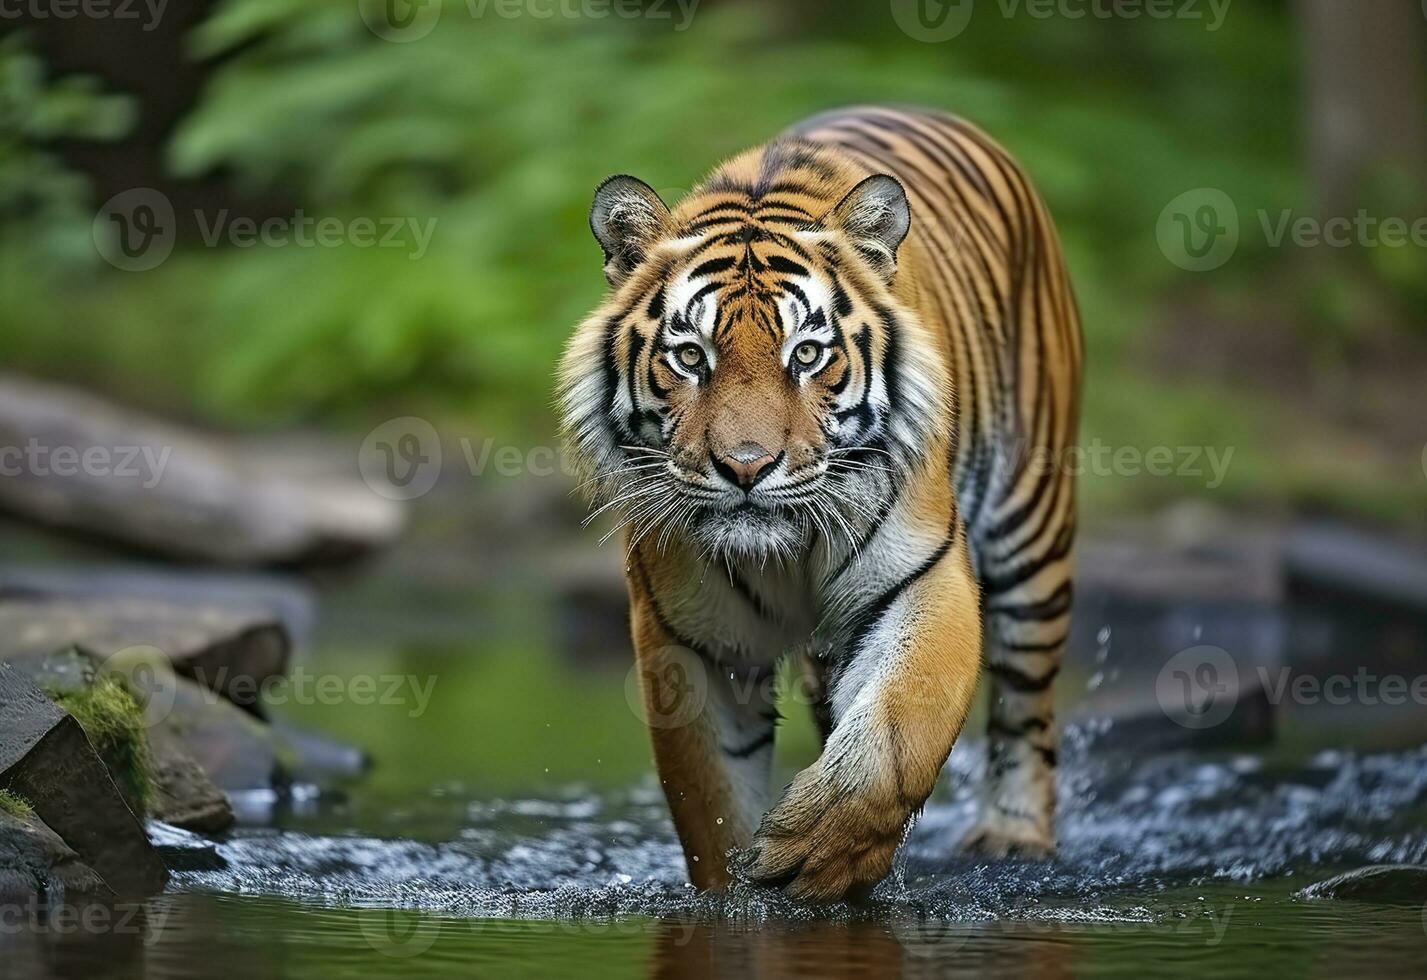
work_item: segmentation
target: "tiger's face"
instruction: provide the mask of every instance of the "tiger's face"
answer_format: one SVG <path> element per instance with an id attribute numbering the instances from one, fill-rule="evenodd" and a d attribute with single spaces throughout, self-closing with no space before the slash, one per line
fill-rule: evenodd
<path id="1" fill-rule="evenodd" d="M 604 251 L 613 294 L 577 334 L 563 362 L 562 398 L 566 424 L 603 508 L 616 509 L 636 542 L 644 535 L 688 534 L 705 552 L 725 556 L 793 556 L 817 534 L 853 541 L 856 526 L 867 522 L 900 466 L 909 464 L 926 425 L 934 425 L 945 383 L 936 370 L 898 342 L 898 333 L 916 326 L 889 291 L 899 248 L 911 217 L 902 186 L 890 177 L 868 177 L 839 204 L 816 214 L 788 200 L 757 201 L 737 192 L 697 194 L 672 214 L 646 184 L 618 176 L 598 190 L 590 223 Z"/>

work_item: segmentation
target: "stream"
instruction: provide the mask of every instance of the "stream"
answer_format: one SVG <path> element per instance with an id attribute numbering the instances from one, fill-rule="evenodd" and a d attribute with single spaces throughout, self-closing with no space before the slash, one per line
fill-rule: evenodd
<path id="1" fill-rule="evenodd" d="M 1059 854 L 1053 862 L 975 861 L 957 854 L 954 843 L 971 823 L 984 750 L 974 718 L 889 877 L 866 907 L 809 908 L 743 884 L 722 895 L 700 895 L 684 883 L 681 854 L 648 760 L 644 730 L 627 700 L 624 652 L 574 655 L 560 611 L 511 596 L 477 606 L 401 609 L 403 596 L 367 586 L 332 593 L 287 687 L 270 698 L 273 714 L 365 748 L 375 763 L 366 775 L 238 796 L 239 827 L 211 841 L 158 826 L 151 833 L 187 858 L 165 894 L 144 904 L 62 917 L 9 908 L 0 923 L 0 976 L 190 976 L 217 969 L 231 976 L 333 977 L 484 976 L 614 976 L 1091 975 L 1409 975 L 1427 970 L 1427 907 L 1302 898 L 1299 890 L 1332 874 L 1370 864 L 1427 863 L 1427 754 L 1420 722 L 1405 736 L 1398 713 L 1390 739 L 1365 738 L 1360 717 L 1330 712 L 1252 748 L 1144 750 L 1105 738 L 1114 723 L 1081 716 L 1068 727 L 1063 744 Z M 1133 649 L 1122 643 L 1067 674 L 1065 698 L 1074 702 L 1133 664 Z M 812 727 L 794 705 L 778 743 L 777 771 L 785 779 L 816 755 Z M 1092 630 L 1106 648 L 1119 623 L 1107 619 Z M 1214 642 L 1213 619 L 1196 622 L 1193 636 Z"/>

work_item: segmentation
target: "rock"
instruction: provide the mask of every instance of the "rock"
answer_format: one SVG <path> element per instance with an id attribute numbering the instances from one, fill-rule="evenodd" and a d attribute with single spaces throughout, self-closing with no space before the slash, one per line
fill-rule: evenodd
<path id="1" fill-rule="evenodd" d="M 296 649 L 310 642 L 317 620 L 317 596 L 308 577 L 290 573 L 258 571 L 231 571 L 130 562 L 81 563 L 55 562 L 0 562 L 0 599 L 136 599 L 161 600 L 188 608 L 238 609 L 256 617 L 264 614 L 281 622 Z"/>
<path id="2" fill-rule="evenodd" d="M 259 710 L 258 690 L 263 684 L 286 674 L 291 651 L 285 627 L 270 612 L 227 607 L 178 605 L 160 600 L 127 598 L 79 599 L 0 599 L 0 659 L 18 661 L 42 659 L 63 648 L 76 645 L 106 661 L 121 652 L 147 647 L 159 651 L 179 674 L 195 679 L 249 709 Z"/>
<path id="3" fill-rule="evenodd" d="M 229 829 L 235 821 L 233 809 L 226 795 L 217 787 L 174 730 L 167 726 L 158 726 L 150 731 L 152 762 L 153 792 L 149 808 L 150 816 L 184 830 L 217 833 Z"/>
<path id="4" fill-rule="evenodd" d="M 151 721 L 152 729 L 164 729 L 177 740 L 208 776 L 212 784 L 225 791 L 264 789 L 287 782 L 286 768 L 280 760 L 281 743 L 267 725 L 195 683 L 182 678 L 171 678 L 171 686 L 161 696 L 150 699 L 149 708 L 159 716 Z"/>
<path id="5" fill-rule="evenodd" d="M 10 806 L 0 799 L 0 902 L 23 902 L 31 898 L 42 897 L 51 902 L 73 901 L 77 897 L 113 900 L 113 893 L 96 872 L 81 861 L 77 854 L 33 813 Z"/>
<path id="6" fill-rule="evenodd" d="M 335 776 L 348 778 L 360 776 L 371 768 L 371 758 L 364 750 L 333 738 L 301 728 L 283 719 L 277 719 L 272 722 L 273 730 L 290 757 L 295 772 L 305 776 Z"/>
<path id="7" fill-rule="evenodd" d="M 1413 865 L 1380 865 L 1357 869 L 1311 885 L 1299 892 L 1298 897 L 1312 900 L 1333 899 L 1363 901 L 1386 905 L 1421 907 L 1427 902 L 1427 866 Z"/>
<path id="8" fill-rule="evenodd" d="M 167 881 L 166 871 L 107 770 L 76 720 L 41 692 L 23 672 L 8 664 L 0 664 L 0 787 L 28 800 L 38 818 L 54 831 L 117 895 L 139 897 L 158 893 Z"/>
<path id="9" fill-rule="evenodd" d="M 1089 744 L 1096 750 L 1122 750 L 1136 753 L 1182 751 L 1211 752 L 1248 749 L 1272 744 L 1275 737 L 1275 707 L 1263 687 L 1255 683 L 1237 687 L 1228 695 L 1235 698 L 1232 709 L 1222 721 L 1206 727 L 1192 727 L 1179 723 L 1159 706 L 1130 714 L 1099 717 L 1092 722 L 1081 722 Z"/>
<path id="10" fill-rule="evenodd" d="M 216 871 L 228 869 L 230 863 L 221 856 L 213 843 L 196 834 L 173 825 L 157 821 L 151 821 L 148 826 L 149 839 L 170 871 Z"/>
<path id="11" fill-rule="evenodd" d="M 0 481 L 0 506 L 24 519 L 77 532 L 150 553 L 227 565 L 287 565 L 350 560 L 392 543 L 402 530 L 406 512 L 401 504 L 371 490 L 358 477 L 356 444 L 337 470 L 307 448 L 229 442 L 118 407 L 85 392 L 12 376 L 0 377 L 0 445 L 20 457 L 19 472 Z"/>
<path id="12" fill-rule="evenodd" d="M 1281 565 L 1281 543 L 1277 532 L 1239 528 L 1196 528 L 1193 534 L 1181 529 L 1156 525 L 1147 527 L 1127 524 L 1111 533 L 1084 536 L 1076 545 L 1076 595 L 1106 594 L 1122 599 L 1201 604 L 1223 602 L 1275 605 L 1282 600 L 1284 592 Z"/>
<path id="13" fill-rule="evenodd" d="M 153 697 L 153 684 L 123 675 L 129 687 L 138 691 L 145 704 L 138 709 L 146 747 L 144 755 L 145 781 L 143 800 L 136 799 L 121 773 L 126 762 L 98 747 L 94 734 L 86 731 L 135 814 L 146 809 L 149 815 L 181 827 L 210 832 L 226 830 L 235 819 L 229 801 L 203 770 L 168 719 L 173 697 Z M 62 706 L 92 690 L 96 683 L 102 683 L 100 659 L 76 647 L 41 658 L 27 657 L 14 665 L 25 672 L 35 684 L 59 700 Z M 171 692 L 177 679 L 166 665 L 161 665 Z"/>
<path id="14" fill-rule="evenodd" d="M 1367 601 L 1386 606 L 1393 606 L 1421 615 L 1427 612 L 1427 548 L 1405 543 L 1398 537 L 1389 537 L 1333 525 L 1308 525 L 1294 529 L 1287 541 L 1284 558 L 1285 571 L 1292 593 L 1348 601 Z"/>

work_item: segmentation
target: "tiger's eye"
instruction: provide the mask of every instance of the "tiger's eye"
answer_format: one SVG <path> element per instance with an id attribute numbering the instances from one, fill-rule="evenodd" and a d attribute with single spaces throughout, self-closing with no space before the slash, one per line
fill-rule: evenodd
<path id="1" fill-rule="evenodd" d="M 692 344 L 687 344 L 677 348 L 676 357 L 683 366 L 693 369 L 699 367 L 704 362 L 704 352 L 700 346 Z"/>
<path id="2" fill-rule="evenodd" d="M 794 357 L 801 366 L 808 367 L 815 363 L 821 355 L 822 350 L 821 345 L 813 342 L 805 342 L 800 344 L 795 348 Z"/>

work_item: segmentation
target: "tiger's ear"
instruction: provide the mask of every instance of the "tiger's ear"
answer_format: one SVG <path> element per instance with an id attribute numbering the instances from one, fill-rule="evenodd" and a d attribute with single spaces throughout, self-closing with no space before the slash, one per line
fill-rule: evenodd
<path id="1" fill-rule="evenodd" d="M 897 251 L 909 232 L 911 220 L 910 205 L 902 184 L 891 175 L 877 174 L 866 178 L 853 188 L 823 220 L 822 224 L 830 230 L 838 230 L 850 237 L 853 245 L 879 275 L 889 283 L 895 273 Z"/>
<path id="2" fill-rule="evenodd" d="M 605 276 L 612 285 L 619 285 L 646 256 L 648 251 L 669 228 L 670 212 L 657 193 L 644 182 L 627 175 L 616 175 L 607 179 L 597 188 L 590 214 L 590 226 L 605 255 Z"/>

